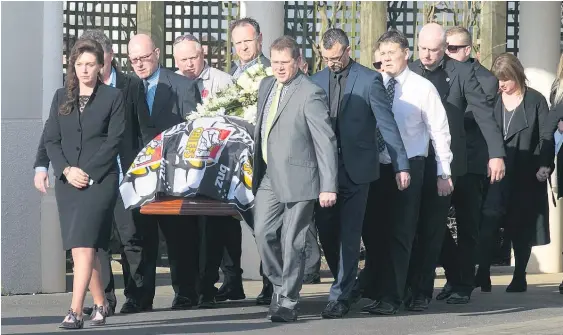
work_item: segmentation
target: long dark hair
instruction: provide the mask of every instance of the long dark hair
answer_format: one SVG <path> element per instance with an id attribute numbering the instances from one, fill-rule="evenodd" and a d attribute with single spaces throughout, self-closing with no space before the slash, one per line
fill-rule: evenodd
<path id="1" fill-rule="evenodd" d="M 79 39 L 73 47 L 71 51 L 67 68 L 67 73 L 65 87 L 67 95 L 67 101 L 60 107 L 59 114 L 64 115 L 71 114 L 73 106 L 78 99 L 78 79 L 76 74 L 75 65 L 77 58 L 84 53 L 91 53 L 95 55 L 97 63 L 103 66 L 104 62 L 104 54 L 102 46 L 99 43 L 92 39 Z"/>

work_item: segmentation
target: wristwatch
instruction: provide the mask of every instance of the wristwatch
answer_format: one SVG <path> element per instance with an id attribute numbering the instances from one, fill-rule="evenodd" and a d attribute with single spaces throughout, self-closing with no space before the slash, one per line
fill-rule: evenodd
<path id="1" fill-rule="evenodd" d="M 441 179 L 446 180 L 450 179 L 451 177 L 452 176 L 445 174 L 441 174 L 443 175 L 439 176 Z"/>

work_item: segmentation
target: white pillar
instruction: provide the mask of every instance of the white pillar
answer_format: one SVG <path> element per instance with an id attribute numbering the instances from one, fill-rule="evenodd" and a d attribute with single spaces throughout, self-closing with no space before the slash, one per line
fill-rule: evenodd
<path id="1" fill-rule="evenodd" d="M 284 34 L 284 1 L 239 1 L 240 11 L 240 17 L 250 17 L 254 19 L 259 23 L 261 32 L 263 37 L 263 52 L 265 56 L 269 58 L 270 54 L 270 47 L 273 41 Z M 259 274 L 260 258 L 257 251 L 254 237 L 246 224 L 241 221 L 242 229 L 242 249 L 241 266 L 243 270 L 243 278 L 248 279 L 261 279 Z"/>
<path id="2" fill-rule="evenodd" d="M 2 67 L 1 133 L 2 149 L 2 237 L 2 293 L 64 292 L 65 288 L 65 259 L 62 247 L 56 206 L 52 195 L 42 197 L 33 187 L 33 168 L 37 146 L 55 89 L 62 86 L 62 21 L 63 15 L 62 2 L 2 2 L 1 10 L 2 45 L 4 49 Z M 21 75 L 24 68 L 26 75 Z"/>
<path id="3" fill-rule="evenodd" d="M 561 1 L 549 1 L 545 2 L 535 1 L 526 2 L 521 0 L 519 14 L 519 46 L 518 56 L 524 67 L 529 82 L 529 86 L 539 91 L 549 100 L 550 89 L 555 77 L 560 54 L 561 3 Z M 563 215 L 563 201 L 557 201 L 557 208 L 552 205 L 550 193 L 550 220 L 551 242 L 548 246 L 534 247 L 528 267 L 528 272 L 540 272 L 555 273 L 563 271 L 563 260 L 561 252 L 563 251 L 563 231 L 561 227 Z"/>
<path id="4" fill-rule="evenodd" d="M 270 46 L 275 39 L 284 35 L 284 1 L 239 1 L 240 11 L 240 17 L 250 17 L 254 19 L 259 23 L 263 38 L 263 52 L 266 57 L 270 58 Z"/>

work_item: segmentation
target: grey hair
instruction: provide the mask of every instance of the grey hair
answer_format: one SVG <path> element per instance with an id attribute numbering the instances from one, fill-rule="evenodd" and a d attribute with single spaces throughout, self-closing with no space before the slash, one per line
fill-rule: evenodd
<path id="1" fill-rule="evenodd" d="M 109 53 L 113 52 L 113 48 L 111 39 L 101 30 L 97 29 L 90 29 L 90 30 L 83 31 L 85 32 L 80 36 L 80 39 L 91 39 L 99 43 L 102 47 L 104 51 L 104 52 Z"/>
<path id="2" fill-rule="evenodd" d="M 341 44 L 346 49 L 349 45 L 349 40 L 346 34 L 342 29 L 336 28 L 331 28 L 326 31 L 323 35 L 322 40 L 323 48 L 329 50 L 337 43 Z"/>
<path id="3" fill-rule="evenodd" d="M 199 51 L 203 52 L 203 50 L 202 46 L 200 42 L 194 35 L 188 33 L 177 37 L 174 41 L 173 44 L 174 49 L 175 47 L 175 46 L 182 42 L 187 41 L 192 41 L 196 43 L 196 50 Z"/>

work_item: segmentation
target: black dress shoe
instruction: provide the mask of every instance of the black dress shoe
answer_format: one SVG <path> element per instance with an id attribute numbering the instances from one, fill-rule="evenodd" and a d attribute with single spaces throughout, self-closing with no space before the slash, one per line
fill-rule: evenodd
<path id="1" fill-rule="evenodd" d="M 506 292 L 511 293 L 515 293 L 526 292 L 527 290 L 527 282 L 525 276 L 514 276 L 511 282 L 506 289 Z"/>
<path id="2" fill-rule="evenodd" d="M 153 305 L 152 303 L 150 304 L 144 304 L 140 306 L 141 312 L 152 312 L 153 310 Z"/>
<path id="3" fill-rule="evenodd" d="M 371 314 L 382 315 L 393 315 L 397 313 L 398 309 L 398 308 L 389 303 L 388 303 L 384 301 L 380 301 L 377 305 L 374 305 L 367 311 Z"/>
<path id="4" fill-rule="evenodd" d="M 246 298 L 242 284 L 242 282 L 233 283 L 233 282 L 230 283 L 224 282 L 217 292 L 215 296 L 215 301 L 220 302 L 230 300 L 242 300 L 246 299 Z"/>
<path id="5" fill-rule="evenodd" d="M 450 295 L 450 296 L 446 301 L 447 304 L 465 304 L 469 303 L 470 299 L 470 296 L 466 294 L 458 293 L 457 292 Z"/>
<path id="6" fill-rule="evenodd" d="M 269 282 L 265 283 L 261 292 L 257 297 L 256 300 L 256 304 L 259 305 L 270 305 L 272 300 L 273 290 L 273 285 L 268 281 Z"/>
<path id="7" fill-rule="evenodd" d="M 430 299 L 420 294 L 416 294 L 412 299 L 408 307 L 408 310 L 413 311 L 424 311 L 428 309 L 428 306 L 430 302 Z"/>
<path id="8" fill-rule="evenodd" d="M 447 282 L 440 292 L 438 294 L 436 297 L 436 300 L 441 301 L 439 300 L 444 300 L 450 297 L 450 296 L 453 292 L 453 287 Z"/>
<path id="9" fill-rule="evenodd" d="M 216 301 L 214 296 L 201 294 L 199 298 L 198 307 L 198 308 L 203 309 L 208 309 L 215 308 L 216 306 Z"/>
<path id="10" fill-rule="evenodd" d="M 272 322 L 295 322 L 297 319 L 297 312 L 293 309 L 291 309 L 281 306 L 272 314 L 271 319 Z"/>
<path id="11" fill-rule="evenodd" d="M 350 306 L 348 302 L 342 301 L 330 301 L 321 314 L 322 318 L 327 319 L 335 319 L 344 317 L 349 311 Z"/>
<path id="12" fill-rule="evenodd" d="M 192 300 L 186 297 L 180 296 L 179 295 L 174 298 L 171 309 L 176 310 L 185 310 L 190 309 L 192 308 L 194 304 Z"/>
<path id="13" fill-rule="evenodd" d="M 369 304 L 362 307 L 361 312 L 368 313 L 369 313 L 370 310 L 379 304 L 380 301 L 378 300 L 374 300 L 373 302 Z"/>
<path id="14" fill-rule="evenodd" d="M 141 312 L 141 307 L 134 299 L 128 298 L 127 298 L 120 311 L 120 313 L 125 314 L 132 314 Z"/>
<path id="15" fill-rule="evenodd" d="M 563 281 L 559 286 L 559 290 L 560 294 L 563 294 Z"/>

